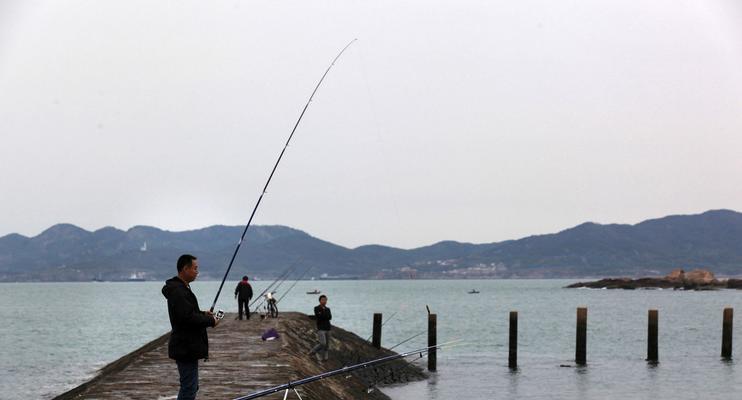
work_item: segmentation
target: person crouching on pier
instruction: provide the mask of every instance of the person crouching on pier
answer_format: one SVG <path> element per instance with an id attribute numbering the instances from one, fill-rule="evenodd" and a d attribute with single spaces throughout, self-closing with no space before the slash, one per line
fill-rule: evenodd
<path id="1" fill-rule="evenodd" d="M 172 329 L 168 346 L 168 356 L 176 361 L 180 379 L 180 388 L 177 398 L 179 400 L 194 400 L 199 389 L 198 376 L 198 360 L 208 358 L 208 346 L 207 327 L 216 327 L 220 321 L 209 311 L 201 311 L 196 297 L 188 285 L 195 280 L 198 274 L 198 260 L 194 256 L 186 254 L 180 257 L 177 262 L 178 275 L 166 281 L 162 293 L 167 300 L 169 317 Z"/>
<path id="2" fill-rule="evenodd" d="M 242 281 L 239 282 L 235 289 L 235 297 L 238 301 L 238 310 L 239 312 L 238 317 L 239 321 L 243 319 L 243 308 L 245 312 L 246 319 L 250 319 L 249 303 L 253 296 L 253 291 L 251 286 L 248 281 L 248 276 L 243 276 Z"/>
<path id="3" fill-rule="evenodd" d="M 331 337 L 330 336 L 332 314 L 330 308 L 326 306 L 327 302 L 327 296 L 321 295 L 319 299 L 320 304 L 314 308 L 314 316 L 316 317 L 316 321 L 319 343 L 310 351 L 310 355 L 318 354 L 321 361 L 328 361 L 328 351 Z"/>

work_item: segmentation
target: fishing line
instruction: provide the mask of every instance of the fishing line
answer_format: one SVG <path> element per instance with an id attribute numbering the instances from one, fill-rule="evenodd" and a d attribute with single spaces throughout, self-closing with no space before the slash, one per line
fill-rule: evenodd
<path id="1" fill-rule="evenodd" d="M 283 283 L 287 280 L 290 275 L 291 274 L 286 274 L 273 289 L 270 293 L 272 294 L 277 293 L 277 291 Z M 258 312 L 257 311 L 260 307 L 266 301 L 267 297 L 263 295 L 261 295 L 260 304 L 259 302 L 255 308 L 254 307 L 254 312 Z M 292 272 L 295 272 L 295 269 L 293 269 Z M 258 300 L 257 298 L 256 301 Z"/>
<path id="2" fill-rule="evenodd" d="M 398 315 L 401 310 L 406 307 L 406 304 L 400 305 L 400 309 L 395 312 L 388 318 L 382 322 L 381 327 L 382 328 L 389 322 L 394 319 L 396 315 Z M 373 337 L 373 332 L 366 340 L 366 342 L 370 342 Z"/>
<path id="3" fill-rule="evenodd" d="M 314 266 L 309 266 L 304 272 L 289 288 L 278 300 L 277 298 L 276 304 L 277 304 L 295 287 L 298 282 L 306 276 L 308 272 L 314 268 Z"/>
<path id="4" fill-rule="evenodd" d="M 301 259 L 301 257 L 299 257 L 286 269 L 267 287 L 249 304 L 249 307 L 252 307 L 253 304 L 262 298 L 264 294 L 268 292 L 278 281 L 284 278 L 290 274 Z"/>
<path id="5" fill-rule="evenodd" d="M 231 269 L 253 219 L 258 208 L 262 200 L 282 158 L 286 150 L 313 98 L 320 86 L 331 69 L 349 46 L 354 43 L 357 39 L 353 39 L 337 54 L 320 79 L 309 97 L 300 114 L 289 136 L 274 165 L 262 191 L 253 209 L 249 219 L 245 227 L 234 251 L 225 273 L 210 309 L 213 312 L 225 282 Z"/>
<path id="6" fill-rule="evenodd" d="M 398 347 L 403 344 L 408 342 L 426 333 L 428 331 L 424 330 L 426 331 L 422 331 L 406 339 L 390 348 L 388 349 L 391 350 L 392 350 Z"/>
<path id="7" fill-rule="evenodd" d="M 385 132 L 380 124 L 376 104 L 369 80 L 369 75 L 364 55 L 364 48 L 362 47 L 358 52 L 361 63 L 361 71 L 366 92 L 367 105 L 370 111 L 377 144 L 377 152 L 382 160 L 381 167 L 384 171 L 384 176 L 395 176 L 396 172 L 392 171 L 390 166 L 393 165 L 390 161 L 383 138 Z M 396 194 L 397 192 L 393 188 L 388 179 L 383 179 L 388 192 L 387 197 L 395 215 L 396 227 L 397 232 L 406 231 L 402 224 L 403 220 L 400 215 Z"/>

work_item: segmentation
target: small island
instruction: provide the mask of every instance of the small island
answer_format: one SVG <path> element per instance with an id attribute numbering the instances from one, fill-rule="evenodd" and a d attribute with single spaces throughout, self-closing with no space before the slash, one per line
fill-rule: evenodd
<path id="1" fill-rule="evenodd" d="M 742 279 L 716 279 L 712 271 L 701 269 L 697 269 L 687 272 L 681 269 L 676 269 L 664 277 L 647 277 L 635 279 L 629 278 L 608 278 L 590 282 L 580 282 L 566 286 L 566 288 L 623 289 L 629 290 L 640 289 L 662 289 L 685 290 L 699 290 L 734 289 L 742 289 Z"/>

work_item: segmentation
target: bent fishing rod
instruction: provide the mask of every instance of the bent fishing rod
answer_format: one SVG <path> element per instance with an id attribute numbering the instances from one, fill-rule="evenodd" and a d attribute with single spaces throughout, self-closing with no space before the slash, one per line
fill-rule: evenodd
<path id="1" fill-rule="evenodd" d="M 231 269 L 253 219 L 258 208 L 262 200 L 282 158 L 308 107 L 323 81 L 336 62 L 350 45 L 358 39 L 353 39 L 337 54 L 320 79 L 309 97 L 300 114 L 286 142 L 275 163 L 260 195 L 255 205 L 234 251 L 211 307 L 209 311 L 213 312 L 225 282 Z"/>
<path id="2" fill-rule="evenodd" d="M 294 389 L 299 386 L 342 374 L 346 374 L 350 372 L 375 366 L 419 354 L 426 354 L 432 351 L 446 347 L 458 341 L 453 341 L 437 345 L 425 347 L 420 349 L 404 353 L 392 355 L 357 364 L 330 371 L 316 375 L 294 381 L 289 381 L 288 383 L 262 390 L 246 396 L 236 398 L 233 400 L 250 400 L 260 398 L 281 391 Z"/>

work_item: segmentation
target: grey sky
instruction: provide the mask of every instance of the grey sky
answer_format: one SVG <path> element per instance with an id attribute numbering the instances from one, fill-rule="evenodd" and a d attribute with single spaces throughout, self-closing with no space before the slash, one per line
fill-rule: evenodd
<path id="1" fill-rule="evenodd" d="M 334 68 L 306 115 L 254 222 L 261 224 L 286 224 L 348 247 L 372 242 L 410 248 L 446 239 L 483 243 L 555 231 L 586 221 L 633 223 L 646 218 L 718 208 L 742 209 L 742 8 L 739 1 L 351 1 L 0 1 L 0 232 L 34 235 L 56 222 L 70 222 L 91 230 L 110 225 L 125 229 L 141 223 L 178 231 L 215 224 L 244 224 L 283 143 L 313 86 L 337 51 L 355 36 L 359 39 Z"/>

